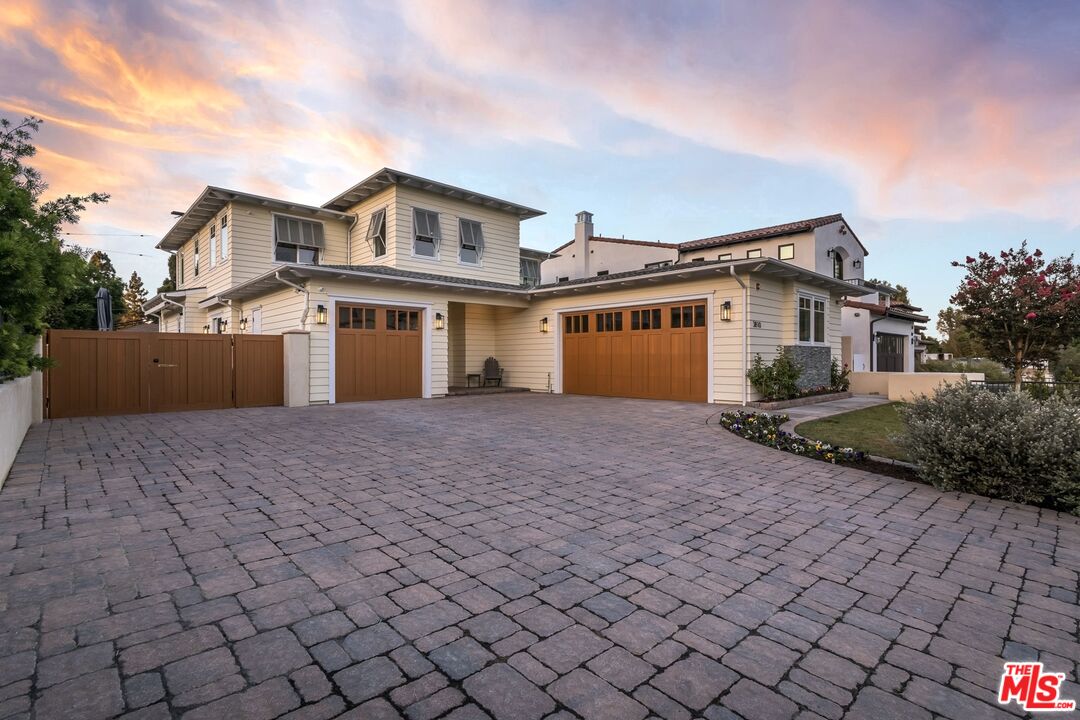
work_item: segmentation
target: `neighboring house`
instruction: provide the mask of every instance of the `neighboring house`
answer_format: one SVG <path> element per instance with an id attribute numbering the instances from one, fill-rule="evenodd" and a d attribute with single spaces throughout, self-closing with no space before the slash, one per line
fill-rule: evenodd
<path id="1" fill-rule="evenodd" d="M 916 372 L 917 355 L 922 355 L 923 348 L 916 328 L 917 324 L 928 322 L 928 317 L 920 314 L 921 308 L 906 304 L 892 302 L 890 295 L 884 292 L 875 292 L 845 300 L 842 312 L 842 331 L 846 339 L 850 337 L 850 346 L 845 342 L 844 361 L 853 371 L 898 372 Z"/>
<path id="2" fill-rule="evenodd" d="M 841 357 L 841 305 L 860 275 L 864 250 L 840 215 L 677 245 L 598 239 L 589 213 L 579 213 L 573 241 L 550 260 L 549 253 L 519 247 L 519 223 L 543 213 L 529 207 L 385 168 L 319 207 L 212 187 L 206 188 L 157 246 L 177 255 L 177 291 L 156 295 L 143 307 L 158 318 L 162 332 L 301 333 L 306 338 L 310 403 L 324 403 L 383 398 L 440 396 L 482 370 L 485 358 L 495 356 L 503 366 L 505 384 L 542 391 L 715 402 L 741 402 L 755 397 L 744 376 L 755 353 L 771 359 L 779 346 L 793 347 L 806 369 L 806 385 L 827 384 L 830 360 Z M 549 282 L 548 265 L 562 268 L 564 282 Z M 633 253 L 623 261 L 608 246 Z"/>

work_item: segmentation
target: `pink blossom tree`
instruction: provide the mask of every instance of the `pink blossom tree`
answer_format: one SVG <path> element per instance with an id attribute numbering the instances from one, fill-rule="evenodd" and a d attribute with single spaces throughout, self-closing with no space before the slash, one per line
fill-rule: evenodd
<path id="1" fill-rule="evenodd" d="M 1016 389 L 1020 389 L 1024 369 L 1054 358 L 1061 348 L 1080 336 L 1080 272 L 1071 255 L 1047 261 L 1039 248 L 1029 254 L 1026 240 L 1019 249 L 1002 250 L 997 256 L 984 252 L 951 265 L 966 268 L 967 274 L 951 301 L 965 316 L 966 328 L 982 342 L 990 356 L 1012 370 Z"/>

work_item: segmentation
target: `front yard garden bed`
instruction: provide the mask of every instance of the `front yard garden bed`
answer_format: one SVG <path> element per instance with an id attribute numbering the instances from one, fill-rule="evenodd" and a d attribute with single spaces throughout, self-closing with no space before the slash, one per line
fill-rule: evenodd
<path id="1" fill-rule="evenodd" d="M 797 407 L 836 400 L 846 399 L 852 397 L 852 392 L 833 392 L 828 391 L 813 395 L 806 395 L 791 399 L 772 401 L 757 401 L 746 403 L 750 407 L 767 411 L 780 410 L 788 408 Z"/>

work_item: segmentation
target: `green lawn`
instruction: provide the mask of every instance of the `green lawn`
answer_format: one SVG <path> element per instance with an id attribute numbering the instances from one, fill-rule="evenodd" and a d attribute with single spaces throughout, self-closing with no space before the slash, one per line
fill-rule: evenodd
<path id="1" fill-rule="evenodd" d="M 905 451 L 889 440 L 889 436 L 902 434 L 904 427 L 896 409 L 903 403 L 890 403 L 845 413 L 826 418 L 804 422 L 795 427 L 796 432 L 805 437 L 843 447 L 849 447 L 879 456 L 902 460 L 909 460 Z"/>

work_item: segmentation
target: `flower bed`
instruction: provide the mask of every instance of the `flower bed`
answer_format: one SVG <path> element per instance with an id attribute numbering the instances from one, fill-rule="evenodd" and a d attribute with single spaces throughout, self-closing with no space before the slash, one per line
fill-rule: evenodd
<path id="1" fill-rule="evenodd" d="M 721 413 L 720 424 L 734 434 L 757 443 L 802 456 L 836 464 L 841 463 L 859 463 L 866 459 L 865 453 L 849 448 L 841 448 L 825 443 L 795 436 L 779 429 L 788 419 L 787 415 L 771 415 L 740 411 Z"/>

